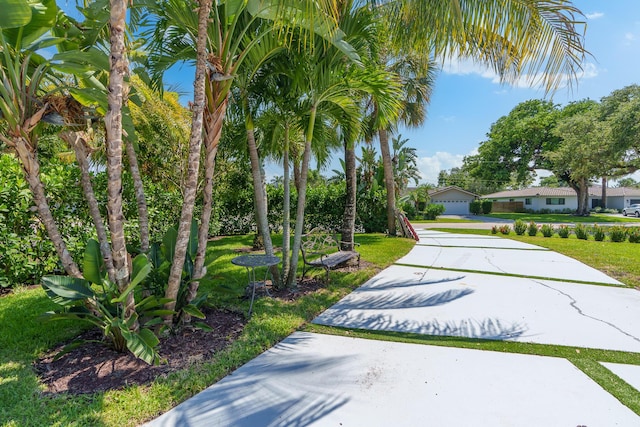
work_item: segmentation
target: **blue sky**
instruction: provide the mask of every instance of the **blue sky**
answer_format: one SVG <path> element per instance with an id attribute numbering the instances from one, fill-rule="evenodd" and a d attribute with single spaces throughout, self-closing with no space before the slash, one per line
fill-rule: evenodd
<path id="1" fill-rule="evenodd" d="M 500 84 L 491 72 L 466 62 L 448 66 L 439 75 L 428 111 L 428 119 L 420 129 L 404 129 L 400 131 L 403 137 L 409 139 L 408 145 L 416 148 L 419 158 L 419 166 L 424 182 L 436 183 L 439 170 L 461 165 L 463 157 L 474 152 L 486 137 L 492 123 L 512 110 L 518 103 L 531 99 L 545 97 L 544 90 Z M 572 90 L 563 88 L 546 97 L 559 104 L 586 98 L 598 100 L 615 90 L 634 83 L 640 83 L 640 0 L 577 0 L 573 3 L 587 16 L 586 47 L 594 57 L 588 57 L 578 83 Z"/>

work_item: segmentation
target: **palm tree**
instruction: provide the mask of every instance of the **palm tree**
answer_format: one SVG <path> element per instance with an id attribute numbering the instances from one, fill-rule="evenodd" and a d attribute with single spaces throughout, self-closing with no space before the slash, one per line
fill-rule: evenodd
<path id="1" fill-rule="evenodd" d="M 521 2 L 511 1 L 497 3 L 478 0 L 452 0 L 433 3 L 414 0 L 398 0 L 383 3 L 376 8 L 382 21 L 390 24 L 386 37 L 391 59 L 408 55 L 419 58 L 427 56 L 441 59 L 463 57 L 468 57 L 491 68 L 506 82 L 512 82 L 526 75 L 531 83 L 543 85 L 547 91 L 555 90 L 569 79 L 570 84 L 576 77 L 585 55 L 582 35 L 576 31 L 582 23 L 577 18 L 582 13 L 569 2 L 543 3 L 533 0 Z M 393 235 L 395 231 L 395 202 L 392 189 L 393 177 L 388 146 L 388 131 L 377 125 L 385 173 L 385 181 L 387 189 L 387 213 L 389 234 Z M 373 104 L 374 117 L 379 115 Z"/>
<path id="2" fill-rule="evenodd" d="M 44 90 L 45 85 L 56 85 L 53 73 L 42 57 L 35 54 L 37 40 L 51 29 L 55 22 L 57 11 L 56 3 L 24 5 L 13 1 L 3 12 L 3 22 L 0 38 L 3 54 L 0 58 L 0 73 L 2 80 L 0 87 L 0 110 L 7 127 L 0 137 L 4 143 L 16 153 L 30 188 L 41 220 L 53 244 L 65 270 L 71 276 L 80 277 L 79 268 L 69 253 L 51 213 L 40 176 L 40 166 L 37 156 L 37 126 L 46 113 L 51 112 L 49 104 L 43 101 L 46 94 Z M 38 20 L 32 20 L 32 15 L 37 13 Z"/>
<path id="3" fill-rule="evenodd" d="M 205 136 L 205 181 L 203 191 L 203 212 L 198 234 L 198 247 L 195 265 L 194 278 L 202 278 L 205 251 L 212 203 L 213 169 L 229 95 L 234 79 L 240 67 L 251 51 L 259 45 L 263 39 L 279 28 L 286 28 L 285 23 L 305 27 L 309 30 L 324 31 L 324 36 L 339 45 L 339 36 L 329 30 L 332 26 L 327 12 L 331 11 L 330 2 L 325 1 L 317 2 L 305 1 L 294 4 L 275 1 L 255 1 L 241 2 L 219 1 L 212 10 L 205 39 L 198 36 L 198 41 L 208 53 L 206 60 L 208 69 L 206 77 L 206 106 L 204 114 Z M 195 46 L 200 49 L 200 45 L 196 43 L 196 19 L 191 7 L 186 7 L 182 0 L 168 0 L 155 11 L 160 17 L 154 44 L 156 54 L 152 63 L 158 76 L 177 61 L 192 60 Z M 167 289 L 167 298 L 175 298 L 180 284 L 180 276 L 189 238 L 189 231 L 197 182 L 195 178 L 187 182 L 183 212 L 179 227 L 174 259 Z M 199 283 L 195 280 L 190 286 L 188 299 L 194 297 Z M 190 155 L 189 168 L 197 173 L 196 157 Z M 257 25 L 263 18 L 271 22 Z M 173 309 L 173 304 L 169 303 L 166 308 Z M 316 17 L 310 21 L 302 18 Z M 201 135 L 193 135 L 194 140 Z"/>
<path id="4" fill-rule="evenodd" d="M 417 186 L 421 176 L 417 167 L 417 156 L 415 148 L 411 148 L 406 146 L 408 139 L 402 139 L 402 135 L 399 135 L 392 139 L 393 154 L 392 161 L 394 175 L 395 189 L 395 199 L 399 198 L 400 194 L 407 188 L 410 180 L 413 180 Z"/>

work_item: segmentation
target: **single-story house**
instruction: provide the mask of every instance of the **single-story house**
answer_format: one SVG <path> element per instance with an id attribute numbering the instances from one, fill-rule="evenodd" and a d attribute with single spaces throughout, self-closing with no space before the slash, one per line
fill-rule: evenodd
<path id="1" fill-rule="evenodd" d="M 435 204 L 442 204 L 445 208 L 445 214 L 462 215 L 470 214 L 469 207 L 470 202 L 480 197 L 475 194 L 462 189 L 456 186 L 448 186 L 429 190 L 428 192 L 430 199 L 430 203 Z"/>
<path id="2" fill-rule="evenodd" d="M 502 202 L 511 202 L 515 205 L 521 205 L 526 210 L 536 211 L 547 210 L 554 211 L 573 210 L 577 210 L 577 194 L 572 188 L 568 187 L 551 188 L 549 187 L 533 187 L 520 190 L 510 190 L 493 193 L 482 196 L 482 199 L 491 200 L 494 204 Z M 640 203 L 640 189 L 636 188 L 620 187 L 606 189 L 606 207 L 612 209 L 616 209 L 620 210 L 632 204 Z M 594 185 L 589 188 L 589 208 L 595 208 L 602 205 L 602 186 Z"/>

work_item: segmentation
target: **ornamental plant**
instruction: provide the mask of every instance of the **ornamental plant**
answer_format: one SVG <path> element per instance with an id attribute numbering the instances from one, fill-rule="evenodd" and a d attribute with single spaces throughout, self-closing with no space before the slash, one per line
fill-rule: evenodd
<path id="1" fill-rule="evenodd" d="M 628 230 L 628 241 L 631 243 L 640 243 L 640 229 L 636 227 Z"/>
<path id="2" fill-rule="evenodd" d="M 524 234 L 527 229 L 527 224 L 523 221 L 519 219 L 514 222 L 513 228 L 515 233 L 520 236 Z"/>
<path id="3" fill-rule="evenodd" d="M 587 240 L 589 235 L 589 231 L 587 227 L 583 224 L 577 224 L 574 228 L 574 232 L 577 238 L 583 240 Z"/>
<path id="4" fill-rule="evenodd" d="M 538 231 L 538 227 L 536 223 L 533 221 L 532 221 L 528 224 L 527 229 L 527 234 L 532 237 L 537 235 Z"/>
<path id="5" fill-rule="evenodd" d="M 604 227 L 600 225 L 596 224 L 592 227 L 592 231 L 594 238 L 594 240 L 599 241 L 604 241 L 606 234 Z"/>
<path id="6" fill-rule="evenodd" d="M 557 231 L 558 235 L 562 238 L 568 238 L 571 232 L 571 229 L 566 225 L 560 225 Z"/>
<path id="7" fill-rule="evenodd" d="M 554 227 L 552 225 L 548 224 L 543 224 L 540 230 L 543 236 L 546 237 L 552 237 L 555 231 Z"/>
<path id="8" fill-rule="evenodd" d="M 503 225 L 498 228 L 499 232 L 504 235 L 508 235 L 510 233 L 511 229 L 512 228 L 508 225 Z"/>
<path id="9" fill-rule="evenodd" d="M 612 242 L 624 242 L 626 239 L 628 231 L 625 227 L 621 226 L 614 226 L 609 228 L 609 237 Z"/>
<path id="10" fill-rule="evenodd" d="M 42 285 L 47 295 L 58 307 L 53 311 L 45 314 L 45 318 L 50 320 L 75 319 L 89 323 L 100 328 L 108 343 L 117 351 L 123 352 L 128 349 L 137 357 L 150 364 L 158 364 L 160 359 L 155 349 L 160 342 L 150 327 L 161 322 L 163 315 L 172 315 L 173 311 L 163 309 L 163 305 L 167 302 L 166 298 L 161 298 L 152 295 L 141 300 L 133 307 L 126 307 L 127 296 L 132 293 L 151 271 L 152 265 L 144 254 L 137 255 L 132 262 L 132 271 L 130 285 L 122 292 L 116 284 L 107 279 L 106 270 L 98 242 L 90 238 L 87 244 L 84 257 L 82 278 L 67 276 L 43 276 Z M 74 341 L 63 349 L 62 354 L 81 344 L 83 341 Z"/>

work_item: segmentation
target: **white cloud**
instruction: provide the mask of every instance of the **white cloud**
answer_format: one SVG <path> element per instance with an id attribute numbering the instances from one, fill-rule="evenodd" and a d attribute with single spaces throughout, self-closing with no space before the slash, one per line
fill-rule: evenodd
<path id="1" fill-rule="evenodd" d="M 498 84 L 502 84 L 499 75 L 492 70 L 481 64 L 479 64 L 469 59 L 450 59 L 443 64 L 442 71 L 449 74 L 465 76 L 470 75 L 477 75 L 483 78 L 489 79 L 493 83 Z M 539 86 L 545 76 L 544 72 L 533 75 L 529 74 L 522 74 L 519 79 L 508 84 L 513 87 L 520 88 L 529 88 Z M 589 62 L 583 65 L 583 70 L 578 73 L 577 80 L 585 80 L 598 76 L 599 70 L 594 63 Z M 558 86 L 561 88 L 566 86 L 569 80 L 569 76 L 563 74 L 561 77 L 562 83 Z"/>
<path id="2" fill-rule="evenodd" d="M 464 155 L 445 152 L 437 152 L 432 156 L 419 157 L 417 164 L 422 178 L 420 182 L 425 183 L 437 184 L 438 175 L 441 170 L 447 170 L 456 167 L 460 167 L 463 163 Z"/>
<path id="3" fill-rule="evenodd" d="M 587 19 L 592 20 L 598 19 L 604 16 L 604 13 L 600 12 L 594 12 L 592 13 L 588 13 L 585 15 Z"/>
<path id="4" fill-rule="evenodd" d="M 634 41 L 636 40 L 636 36 L 632 33 L 630 32 L 626 32 L 624 36 L 626 41 Z"/>

